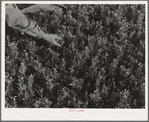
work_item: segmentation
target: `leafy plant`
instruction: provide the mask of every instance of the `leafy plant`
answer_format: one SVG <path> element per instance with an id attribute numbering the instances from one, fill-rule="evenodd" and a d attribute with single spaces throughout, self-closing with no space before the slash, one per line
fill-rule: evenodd
<path id="1" fill-rule="evenodd" d="M 16 31 L 12 32 L 11 28 L 6 27 L 5 68 L 5 107 L 32 107 L 61 108 L 65 107 L 70 108 L 145 108 L 145 5 L 138 4 L 136 5 L 105 5 L 101 4 L 94 5 L 90 4 L 84 5 L 79 5 L 71 4 L 69 5 L 64 5 L 68 8 L 60 12 L 56 11 L 42 11 L 37 13 L 26 15 L 28 16 L 36 21 L 43 30 L 47 33 L 55 33 L 64 38 L 61 41 L 62 48 L 52 47 L 42 40 L 38 40 L 26 35 L 25 36 Z M 27 5 L 19 4 L 19 8 L 23 8 Z"/>

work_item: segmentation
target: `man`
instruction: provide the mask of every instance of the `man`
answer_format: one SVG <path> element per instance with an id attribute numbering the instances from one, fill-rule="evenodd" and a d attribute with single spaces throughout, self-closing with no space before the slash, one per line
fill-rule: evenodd
<path id="1" fill-rule="evenodd" d="M 56 40 L 60 40 L 62 38 L 57 35 L 51 34 L 45 34 L 40 28 L 37 23 L 33 21 L 23 14 L 18 8 L 15 4 L 7 4 L 6 7 L 6 19 L 8 26 L 23 33 L 25 33 L 38 39 L 43 39 L 47 41 L 53 45 L 55 45 L 59 47 L 61 47 L 61 45 L 59 45 L 56 41 Z"/>

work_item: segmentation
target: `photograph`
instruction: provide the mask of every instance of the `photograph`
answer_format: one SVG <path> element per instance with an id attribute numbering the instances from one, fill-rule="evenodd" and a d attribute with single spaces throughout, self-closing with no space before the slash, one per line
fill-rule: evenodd
<path id="1" fill-rule="evenodd" d="M 5 13 L 5 25 L 0 25 L 4 27 L 5 39 L 4 38 L 5 48 L 5 62 L 5 77 L 4 86 L 5 93 L 1 93 L 5 96 L 4 105 L 5 109 L 17 108 L 21 109 L 26 108 L 40 108 L 57 109 L 81 112 L 91 109 L 95 110 L 104 109 L 117 109 L 115 110 L 134 109 L 145 110 L 146 106 L 146 66 L 146 37 L 146 4 L 135 4 L 127 2 L 127 4 L 96 4 L 92 3 L 74 4 L 75 3 L 63 4 L 37 3 L 5 2 L 4 9 Z"/>

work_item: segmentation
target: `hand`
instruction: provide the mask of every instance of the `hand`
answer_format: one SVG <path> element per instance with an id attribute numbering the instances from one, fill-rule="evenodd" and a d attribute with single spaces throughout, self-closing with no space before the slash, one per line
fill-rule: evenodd
<path id="1" fill-rule="evenodd" d="M 61 40 L 61 37 L 57 36 L 59 35 L 49 34 L 44 34 L 43 37 L 43 39 L 49 42 L 50 44 L 55 45 L 59 47 L 61 47 L 60 43 L 59 45 L 58 42 L 55 42 Z"/>

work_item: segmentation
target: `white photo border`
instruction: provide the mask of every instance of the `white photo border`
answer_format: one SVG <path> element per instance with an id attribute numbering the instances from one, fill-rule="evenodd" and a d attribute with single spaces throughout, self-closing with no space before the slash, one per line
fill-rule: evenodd
<path id="1" fill-rule="evenodd" d="M 2 1 L 1 4 L 1 34 L 2 32 L 1 39 L 1 85 L 1 113 L 2 111 L 1 117 L 2 121 L 4 120 L 11 121 L 17 120 L 15 121 L 22 120 L 33 120 L 37 121 L 46 120 L 74 120 L 102 121 L 104 120 L 109 121 L 115 121 L 119 120 L 126 121 L 147 121 L 148 119 L 148 2 L 146 1 Z M 145 66 L 146 64 L 145 73 L 145 101 L 145 109 L 94 109 L 73 109 L 73 110 L 68 108 L 64 109 L 52 108 L 32 108 L 34 109 L 26 108 L 5 108 L 5 57 L 5 4 L 7 3 L 17 3 L 21 4 L 25 3 L 30 4 L 77 4 L 145 4 L 145 10 L 146 14 L 145 19 L 146 23 L 146 33 L 145 37 L 146 43 L 145 49 L 146 47 L 145 54 Z M 82 112 L 78 112 L 78 110 L 82 110 Z"/>

